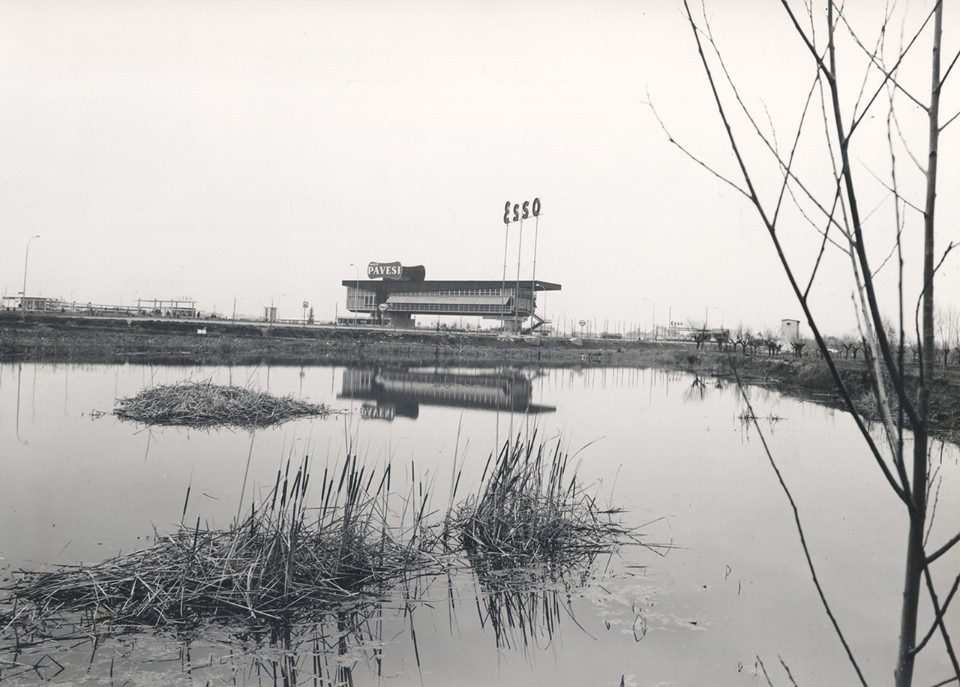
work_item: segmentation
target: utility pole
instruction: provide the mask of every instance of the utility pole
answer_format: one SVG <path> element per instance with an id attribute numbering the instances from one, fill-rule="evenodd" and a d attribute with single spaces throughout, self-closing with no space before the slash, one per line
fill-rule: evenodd
<path id="1" fill-rule="evenodd" d="M 27 301 L 26 287 L 27 281 L 27 271 L 29 252 L 30 244 L 32 240 L 39 237 L 39 235 L 35 235 L 28 239 L 25 254 L 23 284 L 23 288 L 21 302 L 22 318 L 26 319 Z"/>

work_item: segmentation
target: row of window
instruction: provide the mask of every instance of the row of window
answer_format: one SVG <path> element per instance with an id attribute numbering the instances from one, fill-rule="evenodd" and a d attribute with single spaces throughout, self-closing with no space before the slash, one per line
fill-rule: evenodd
<path id="1" fill-rule="evenodd" d="M 413 308 L 417 313 L 440 312 L 446 312 L 488 314 L 509 314 L 512 310 L 498 304 L 455 304 L 425 303 L 419 303 Z M 397 307 L 398 310 L 404 310 L 406 306 L 400 303 Z"/>
<path id="2" fill-rule="evenodd" d="M 429 296 L 433 295 L 450 296 L 496 296 L 501 295 L 501 288 L 478 288 L 476 289 L 447 289 L 423 291 L 410 291 L 398 292 L 393 295 L 399 296 Z M 506 295 L 511 295 L 514 291 L 514 287 L 508 282 L 502 293 Z"/>
<path id="3" fill-rule="evenodd" d="M 376 294 L 372 292 L 361 290 L 359 292 L 353 288 L 349 288 L 347 296 L 347 310 L 373 309 L 376 304 Z"/>

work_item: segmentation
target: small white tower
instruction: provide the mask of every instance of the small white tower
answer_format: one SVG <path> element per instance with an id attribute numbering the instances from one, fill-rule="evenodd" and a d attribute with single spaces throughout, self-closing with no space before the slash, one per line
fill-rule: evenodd
<path id="1" fill-rule="evenodd" d="M 799 320 L 791 319 L 781 319 L 780 336 L 781 340 L 789 344 L 795 343 L 801 341 L 800 328 L 800 324 Z"/>

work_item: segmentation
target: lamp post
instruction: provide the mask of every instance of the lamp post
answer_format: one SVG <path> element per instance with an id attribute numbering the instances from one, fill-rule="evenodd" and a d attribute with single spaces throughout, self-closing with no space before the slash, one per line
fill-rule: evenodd
<path id="1" fill-rule="evenodd" d="M 21 301 L 22 317 L 26 318 L 27 302 L 26 288 L 27 280 L 27 272 L 30 244 L 34 238 L 39 238 L 39 235 L 33 235 L 28 241 L 26 246 L 24 267 L 23 288 Z"/>
<path id="2" fill-rule="evenodd" d="M 643 299 L 651 304 L 652 308 L 652 323 L 654 335 L 654 341 L 657 341 L 656 316 L 655 318 L 655 304 L 653 300 L 649 298 L 645 297 Z"/>

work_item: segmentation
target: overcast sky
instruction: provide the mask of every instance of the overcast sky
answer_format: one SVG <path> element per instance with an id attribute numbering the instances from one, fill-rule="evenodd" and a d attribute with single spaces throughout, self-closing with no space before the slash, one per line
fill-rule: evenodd
<path id="1" fill-rule="evenodd" d="M 138 298 L 194 297 L 204 311 L 258 313 L 273 300 L 283 317 L 299 317 L 304 299 L 326 320 L 345 302 L 341 280 L 364 276 L 369 260 L 424 264 L 428 279 L 501 279 L 504 259 L 503 203 L 541 198 L 535 276 L 563 286 L 542 303 L 549 318 L 639 323 L 672 319 L 759 327 L 802 316 L 756 213 L 739 195 L 673 147 L 646 103 L 652 101 L 673 135 L 710 164 L 732 173 L 731 157 L 679 2 L 672 0 L 581 2 L 370 2 L 56 1 L 4 0 L 0 10 L 0 292 L 13 295 L 22 289 L 25 248 L 31 235 L 27 292 L 87 302 L 132 304 Z M 718 39 L 752 107 L 768 111 L 785 141 L 810 82 L 801 47 L 776 3 L 721 1 L 708 3 Z M 877 128 L 875 158 L 863 147 L 854 165 L 869 197 L 876 265 L 889 254 L 893 205 L 882 197 L 886 135 Z M 844 256 L 832 248 L 812 296 L 830 334 L 852 331 L 855 323 Z M 942 138 L 938 245 L 958 240 L 958 122 Z M 819 246 L 817 234 L 794 214 L 781 231 L 805 270 Z M 960 291 L 960 255 L 947 260 L 937 283 L 940 300 L 956 305 Z M 520 258 L 522 279 L 532 276 L 534 223 L 526 222 Z M 918 256 L 919 218 L 907 213 L 908 260 Z M 511 225 L 507 274 L 517 276 L 519 225 Z M 924 144 L 923 119 L 904 114 L 904 135 Z M 905 166 L 901 180 L 918 203 L 917 171 Z M 945 118 L 958 110 L 957 88 L 944 101 Z M 908 272 L 910 302 L 918 292 L 917 274 Z M 860 84 L 851 66 L 850 88 Z"/>

